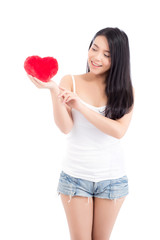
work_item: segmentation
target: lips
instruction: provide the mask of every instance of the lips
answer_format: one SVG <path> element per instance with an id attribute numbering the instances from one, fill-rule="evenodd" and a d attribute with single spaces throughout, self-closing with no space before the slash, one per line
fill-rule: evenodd
<path id="1" fill-rule="evenodd" d="M 98 65 L 98 64 L 92 61 L 91 62 L 94 67 L 101 67 L 103 65 Z"/>

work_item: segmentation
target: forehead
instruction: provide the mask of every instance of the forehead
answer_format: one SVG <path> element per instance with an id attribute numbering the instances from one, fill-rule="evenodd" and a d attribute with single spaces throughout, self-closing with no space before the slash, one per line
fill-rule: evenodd
<path id="1" fill-rule="evenodd" d="M 105 36 L 97 36 L 93 42 L 94 45 L 95 43 L 98 47 L 103 49 L 104 50 L 109 50 L 109 45 L 107 40 Z"/>

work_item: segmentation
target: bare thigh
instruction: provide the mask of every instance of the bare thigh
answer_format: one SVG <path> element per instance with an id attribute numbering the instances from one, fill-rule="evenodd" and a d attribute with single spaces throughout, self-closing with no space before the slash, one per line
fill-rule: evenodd
<path id="1" fill-rule="evenodd" d="M 69 196 L 61 193 L 60 195 L 65 212 L 69 228 L 71 239 L 72 240 L 91 240 L 92 230 L 93 210 L 93 200 L 94 199 L 90 198 L 88 203 L 88 197 L 75 196 L 72 196 L 72 198 L 70 202 L 68 202 L 69 200 Z"/>
<path id="2" fill-rule="evenodd" d="M 125 197 L 118 199 L 116 199 L 116 201 L 108 199 L 103 199 L 95 197 L 94 200 L 94 210 L 93 225 L 92 240 L 109 240 L 112 230 L 119 212 L 122 205 L 125 199 Z"/>

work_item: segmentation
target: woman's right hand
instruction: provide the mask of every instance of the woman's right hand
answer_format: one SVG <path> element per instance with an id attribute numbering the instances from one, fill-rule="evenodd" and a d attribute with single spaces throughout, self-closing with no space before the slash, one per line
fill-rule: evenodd
<path id="1" fill-rule="evenodd" d="M 28 74 L 27 75 L 32 82 L 39 88 L 45 88 L 49 89 L 53 91 L 59 92 L 59 88 L 55 81 L 49 80 L 51 81 L 45 82 L 44 82 Z"/>

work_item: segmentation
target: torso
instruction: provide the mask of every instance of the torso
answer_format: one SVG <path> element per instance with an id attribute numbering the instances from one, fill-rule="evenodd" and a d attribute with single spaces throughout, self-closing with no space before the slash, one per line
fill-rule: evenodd
<path id="1" fill-rule="evenodd" d="M 105 86 L 107 86 L 103 83 L 98 82 L 98 80 L 94 81 L 92 81 L 90 76 L 89 73 L 85 73 L 87 74 L 78 75 L 74 75 L 75 82 L 76 94 L 85 102 L 93 106 L 98 107 L 104 106 L 107 105 L 107 97 L 105 93 Z M 73 90 L 73 83 L 72 85 L 72 92 Z"/>

